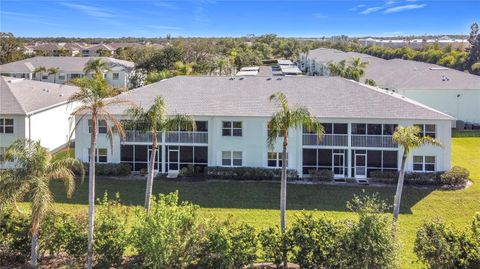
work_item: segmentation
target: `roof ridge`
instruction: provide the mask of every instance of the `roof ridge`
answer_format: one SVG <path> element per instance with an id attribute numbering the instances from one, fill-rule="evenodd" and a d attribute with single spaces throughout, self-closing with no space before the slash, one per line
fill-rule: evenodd
<path id="1" fill-rule="evenodd" d="M 9 84 L 11 83 L 7 80 L 7 77 L 3 76 L 2 75 L 2 79 L 3 79 L 5 84 L 6 84 L 10 94 L 12 95 L 15 101 L 19 106 L 21 109 L 23 113 L 27 114 L 27 112 L 25 108 L 18 99 L 14 92 L 11 88 Z M 26 80 L 24 79 L 18 79 L 21 80 Z"/>

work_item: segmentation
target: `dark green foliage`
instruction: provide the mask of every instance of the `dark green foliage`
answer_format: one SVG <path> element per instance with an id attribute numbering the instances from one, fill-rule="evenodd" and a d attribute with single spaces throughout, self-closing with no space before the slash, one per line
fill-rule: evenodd
<path id="1" fill-rule="evenodd" d="M 11 62 L 18 61 L 29 57 L 24 54 L 24 45 L 21 39 L 14 37 L 13 33 L 0 32 L 0 64 L 5 64 Z"/>
<path id="2" fill-rule="evenodd" d="M 0 266 L 4 265 L 3 264 L 2 260 L 23 263 L 28 259 L 30 252 L 30 220 L 28 216 L 11 213 L 2 214 L 0 211 Z"/>
<path id="3" fill-rule="evenodd" d="M 281 169 L 277 169 L 254 167 L 206 167 L 204 172 L 206 177 L 212 179 L 223 179 L 246 180 L 280 180 Z M 296 170 L 290 169 L 287 172 L 287 176 L 289 180 L 298 180 L 298 175 Z"/>
<path id="4" fill-rule="evenodd" d="M 442 184 L 441 177 L 445 172 L 431 172 L 427 173 L 419 172 L 407 172 L 405 175 L 405 184 L 418 185 L 438 185 Z M 376 182 L 391 184 L 397 184 L 398 180 L 398 176 L 399 172 L 397 171 L 373 171 L 370 173 L 371 181 Z"/>
<path id="5" fill-rule="evenodd" d="M 448 226 L 439 220 L 435 220 L 425 223 L 419 228 L 415 242 L 414 251 L 421 262 L 425 263 L 429 268 L 454 269 L 454 268 L 469 269 L 480 268 L 480 238 L 479 234 L 480 224 L 480 214 L 477 213 L 470 228 L 463 231 L 459 231 L 452 226 Z"/>
<path id="6" fill-rule="evenodd" d="M 94 245 L 94 250 L 96 254 L 97 267 L 104 268 L 117 267 L 122 261 L 123 255 L 128 245 L 127 220 L 128 209 L 120 204 L 119 195 L 117 194 L 115 199 L 109 200 L 106 192 L 103 198 L 100 202 L 96 216 L 95 238 Z"/>
<path id="7" fill-rule="evenodd" d="M 129 176 L 131 173 L 131 167 L 129 164 L 121 163 L 99 163 L 95 164 L 95 173 L 96 175 L 105 176 Z M 88 169 L 89 167 L 88 163 L 84 163 L 84 168 L 86 173 L 88 173 Z"/>
<path id="8" fill-rule="evenodd" d="M 270 227 L 260 232 L 258 236 L 262 249 L 263 256 L 263 260 L 267 262 L 272 262 L 277 268 L 281 268 L 283 254 L 286 247 L 287 247 L 286 236 L 282 235 L 280 230 L 278 226 L 274 227 Z"/>
<path id="9" fill-rule="evenodd" d="M 321 170 L 311 169 L 313 170 L 309 170 L 308 173 L 313 181 L 332 181 L 334 178 L 334 174 L 332 170 L 320 169 Z"/>
<path id="10" fill-rule="evenodd" d="M 448 171 L 441 175 L 441 181 L 443 184 L 450 185 L 465 185 L 467 182 L 469 178 L 469 172 L 466 168 L 458 166 L 454 166 Z"/>
<path id="11" fill-rule="evenodd" d="M 137 63 L 137 68 L 143 69 L 148 72 L 153 71 L 172 70 L 175 62 L 182 61 L 183 52 L 181 48 L 176 46 L 168 46 L 157 52 L 151 57 L 142 61 Z"/>

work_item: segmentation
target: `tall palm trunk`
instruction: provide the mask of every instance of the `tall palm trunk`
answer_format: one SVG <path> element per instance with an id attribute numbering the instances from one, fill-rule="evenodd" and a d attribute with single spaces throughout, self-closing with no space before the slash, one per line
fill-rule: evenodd
<path id="1" fill-rule="evenodd" d="M 155 161 L 157 148 L 158 148 L 157 137 L 157 132 L 155 131 L 153 132 L 152 133 L 152 152 L 150 155 L 148 170 L 147 182 L 145 198 L 145 208 L 147 212 L 148 213 L 150 209 L 150 205 L 153 186 L 154 170 Z"/>
<path id="2" fill-rule="evenodd" d="M 36 268 L 38 265 L 38 260 L 37 256 L 38 250 L 38 223 L 32 223 L 31 234 L 32 235 L 31 242 L 31 259 L 30 263 L 33 268 Z M 32 217 L 34 213 L 35 212 L 32 212 Z"/>
<path id="3" fill-rule="evenodd" d="M 282 153 L 282 159 L 281 178 L 281 182 L 280 205 L 280 212 L 281 232 L 284 236 L 286 229 L 286 203 L 287 187 L 287 183 L 286 158 L 288 142 L 288 131 L 285 132 Z M 284 268 L 288 268 L 287 252 L 286 249 L 285 240 L 282 240 L 282 252 L 283 258 Z"/>
<path id="4" fill-rule="evenodd" d="M 405 148 L 402 158 L 401 168 L 397 185 L 395 197 L 394 201 L 393 222 L 393 231 L 396 232 L 396 224 L 397 222 L 400 209 L 401 198 L 403 189 L 405 173 L 405 169 L 407 157 L 407 151 Z"/>
<path id="5" fill-rule="evenodd" d="M 89 162 L 89 195 L 88 224 L 88 254 L 87 263 L 88 269 L 92 269 L 93 257 L 93 253 L 94 231 L 94 216 L 95 204 L 94 206 L 95 198 L 95 162 L 96 146 L 97 124 L 97 112 L 95 108 L 92 111 L 92 127 L 91 140 Z"/>

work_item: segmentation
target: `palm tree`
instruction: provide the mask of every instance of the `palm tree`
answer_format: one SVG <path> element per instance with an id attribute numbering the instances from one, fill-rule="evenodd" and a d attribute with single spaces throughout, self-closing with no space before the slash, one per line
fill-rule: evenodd
<path id="1" fill-rule="evenodd" d="M 285 233 L 286 225 L 286 206 L 287 184 L 287 151 L 289 132 L 289 128 L 295 128 L 302 127 L 311 132 L 315 132 L 320 140 L 324 133 L 324 129 L 320 122 L 304 107 L 290 107 L 286 97 L 281 91 L 270 95 L 270 101 L 276 101 L 280 107 L 278 111 L 274 113 L 268 124 L 268 132 L 267 143 L 270 149 L 273 149 L 275 143 L 279 135 L 283 135 L 282 161 L 281 176 L 280 210 L 281 233 Z M 286 252 L 284 252 L 284 265 L 287 269 L 287 259 Z"/>
<path id="2" fill-rule="evenodd" d="M 193 63 L 184 63 L 180 61 L 178 61 L 174 63 L 174 65 L 175 73 L 178 75 L 190 75 L 193 71 Z"/>
<path id="3" fill-rule="evenodd" d="M 419 134 L 421 131 L 419 127 L 415 126 L 398 126 L 395 131 L 393 135 L 393 140 L 398 144 L 403 147 L 404 151 L 402 158 L 401 165 L 394 202 L 393 221 L 394 225 L 393 227 L 395 231 L 399 213 L 404 181 L 405 173 L 405 168 L 407 159 L 412 149 L 420 147 L 428 144 L 436 146 L 442 146 L 441 142 L 429 136 L 420 136 Z"/>
<path id="4" fill-rule="evenodd" d="M 157 135 L 169 131 L 176 131 L 179 129 L 195 130 L 196 128 L 195 121 L 189 116 L 180 114 L 170 117 L 167 114 L 167 106 L 164 99 L 160 96 L 158 96 L 148 110 L 145 110 L 141 107 L 137 106 L 133 106 L 127 110 L 127 114 L 131 120 L 125 124 L 138 130 L 151 132 L 152 138 L 152 152 L 149 159 L 147 183 L 145 198 L 145 208 L 149 213 L 152 192 L 154 173 L 154 164 L 158 147 Z"/>
<path id="5" fill-rule="evenodd" d="M 47 72 L 47 68 L 44 66 L 38 66 L 40 67 L 36 67 L 33 72 L 33 74 L 40 74 L 40 81 L 42 81 L 42 74 L 46 72 Z"/>
<path id="6" fill-rule="evenodd" d="M 79 117 L 74 129 L 75 129 L 80 121 L 87 116 L 91 117 L 92 126 L 90 150 L 89 155 L 89 198 L 88 221 L 89 228 L 88 235 L 88 268 L 92 269 L 93 247 L 94 215 L 95 189 L 95 167 L 96 151 L 97 127 L 99 120 L 103 120 L 106 124 L 107 132 L 107 136 L 113 150 L 113 133 L 112 126 L 119 133 L 121 141 L 125 139 L 125 134 L 122 125 L 118 119 L 117 119 L 107 111 L 108 106 L 128 102 L 118 98 L 109 98 L 119 94 L 118 90 L 108 85 L 108 84 L 101 73 L 95 73 L 91 79 L 85 77 L 72 80 L 72 84 L 79 87 L 79 91 L 72 95 L 68 100 L 72 102 L 80 102 L 81 104 L 78 108 L 74 110 L 73 114 Z"/>
<path id="7" fill-rule="evenodd" d="M 365 71 L 363 70 L 367 67 L 368 63 L 369 62 L 363 62 L 361 58 L 359 57 L 355 57 L 353 58 L 352 59 L 350 65 L 347 69 L 348 74 L 348 78 L 352 79 L 356 81 L 359 81 L 362 76 L 363 76 Z"/>
<path id="8" fill-rule="evenodd" d="M 85 65 L 83 71 L 86 75 L 90 73 L 100 74 L 103 76 L 106 72 L 110 72 L 112 70 L 111 69 L 108 63 L 101 58 L 93 58 L 95 59 L 90 59 Z"/>
<path id="9" fill-rule="evenodd" d="M 55 180 L 59 180 L 63 181 L 66 188 L 68 198 L 70 198 L 75 188 L 75 183 L 74 174 L 71 169 L 75 168 L 79 171 L 84 172 L 82 162 L 68 157 L 54 161 L 51 154 L 48 150 L 41 146 L 40 142 L 26 139 L 18 139 L 8 148 L 5 154 L 5 159 L 15 163 L 15 168 L 6 171 L 0 178 L 0 209 L 9 204 L 15 204 L 17 200 L 27 196 L 31 201 L 31 226 L 30 231 L 32 236 L 31 241 L 31 267 L 37 267 L 38 233 L 40 224 L 47 211 L 49 210 L 53 202 L 53 196 L 49 188 L 50 181 Z"/>
<path id="10" fill-rule="evenodd" d="M 329 62 L 327 66 L 328 66 L 328 69 L 331 76 L 335 76 L 346 77 L 346 68 L 347 70 L 346 61 L 344 60 L 342 60 L 336 63 L 330 62 Z"/>
<path id="11" fill-rule="evenodd" d="M 49 77 L 51 75 L 55 76 L 54 77 L 54 83 L 56 83 L 56 75 L 60 73 L 60 68 L 56 67 L 52 67 L 47 70 L 48 72 Z"/>

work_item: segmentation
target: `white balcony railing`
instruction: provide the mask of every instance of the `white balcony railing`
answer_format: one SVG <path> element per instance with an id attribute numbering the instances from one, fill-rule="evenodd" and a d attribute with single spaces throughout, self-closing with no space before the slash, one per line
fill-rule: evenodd
<path id="1" fill-rule="evenodd" d="M 190 143 L 203 144 L 207 144 L 208 142 L 208 132 L 186 131 L 181 131 L 177 132 L 168 132 L 166 133 L 166 137 L 165 139 L 167 143 Z"/>
<path id="2" fill-rule="evenodd" d="M 303 134 L 303 145 L 310 145 L 331 146 L 348 146 L 348 135 L 344 134 L 345 135 L 335 134 L 327 134 L 323 135 L 321 139 L 319 140 L 316 134 Z"/>
<path id="3" fill-rule="evenodd" d="M 126 142 L 148 142 L 148 143 L 152 142 L 152 134 L 151 132 L 137 131 L 127 131 L 129 130 L 125 131 L 126 137 Z M 158 135 L 157 133 L 157 141 L 160 142 L 162 141 L 162 136 L 160 132 Z"/>
<path id="4" fill-rule="evenodd" d="M 395 148 L 398 146 L 393 140 L 391 135 L 352 135 L 351 137 L 352 143 L 350 144 L 354 147 L 372 147 L 391 148 Z"/>

